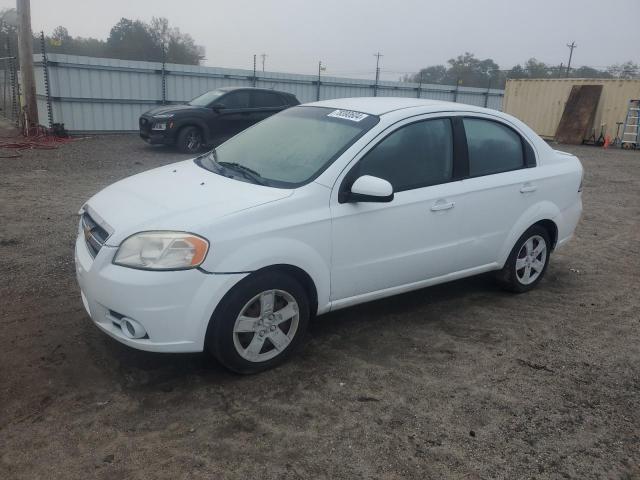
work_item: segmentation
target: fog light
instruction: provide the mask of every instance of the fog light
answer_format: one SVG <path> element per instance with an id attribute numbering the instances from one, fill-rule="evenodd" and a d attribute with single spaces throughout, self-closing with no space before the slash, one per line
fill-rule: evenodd
<path id="1" fill-rule="evenodd" d="M 120 326 L 123 334 L 129 338 L 136 339 L 142 338 L 147 335 L 146 331 L 142 325 L 136 321 L 131 319 L 127 317 L 120 318 Z"/>

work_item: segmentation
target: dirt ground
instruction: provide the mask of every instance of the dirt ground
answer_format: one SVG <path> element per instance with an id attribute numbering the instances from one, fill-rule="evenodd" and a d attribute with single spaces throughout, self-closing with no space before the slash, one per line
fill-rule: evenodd
<path id="1" fill-rule="evenodd" d="M 585 147 L 562 147 L 579 155 L 585 165 L 584 214 L 575 239 L 552 256 L 550 268 L 538 288 L 522 296 L 504 293 L 486 276 L 459 281 L 332 313 L 314 320 L 308 344 L 292 361 L 275 370 L 247 378 L 230 374 L 204 354 L 187 355 L 153 354 L 130 350 L 98 331 L 85 314 L 74 277 L 73 248 L 79 206 L 96 191 L 125 176 L 186 157 L 172 151 L 148 147 L 134 135 L 85 138 L 52 151 L 26 151 L 21 158 L 0 159 L 0 479 L 170 479 L 189 478 L 228 479 L 573 478 L 640 478 L 640 217 L 640 153 Z"/>

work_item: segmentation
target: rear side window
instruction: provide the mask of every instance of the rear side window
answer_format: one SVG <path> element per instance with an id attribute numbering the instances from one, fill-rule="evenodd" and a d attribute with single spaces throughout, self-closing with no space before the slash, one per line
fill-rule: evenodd
<path id="1" fill-rule="evenodd" d="M 219 102 L 226 107 L 231 109 L 240 108 L 248 108 L 250 100 L 250 92 L 246 90 L 241 90 L 239 91 L 231 92 L 221 98 Z"/>
<path id="2" fill-rule="evenodd" d="M 253 100 L 253 107 L 258 108 L 279 107 L 285 105 L 281 96 L 275 93 L 269 92 L 258 92 L 252 92 Z"/>
<path id="3" fill-rule="evenodd" d="M 392 185 L 395 192 L 448 182 L 452 178 L 453 155 L 452 126 L 449 119 L 436 119 L 418 122 L 402 127 L 385 138 L 361 159 L 354 173 L 357 177 L 364 175 L 370 175 L 388 180 Z"/>
<path id="4" fill-rule="evenodd" d="M 493 174 L 523 168 L 525 164 L 523 149 L 523 142 L 519 134 L 507 127 L 497 122 L 481 119 L 464 118 L 463 122 L 466 134 L 469 159 L 469 173 L 470 177 Z"/>

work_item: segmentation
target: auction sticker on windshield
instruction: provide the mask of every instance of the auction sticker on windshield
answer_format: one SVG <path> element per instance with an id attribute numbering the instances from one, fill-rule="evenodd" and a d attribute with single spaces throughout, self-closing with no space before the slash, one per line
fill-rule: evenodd
<path id="1" fill-rule="evenodd" d="M 327 115 L 327 116 L 331 117 L 344 119 L 356 122 L 360 122 L 369 116 L 363 113 L 349 110 L 336 110 Z"/>

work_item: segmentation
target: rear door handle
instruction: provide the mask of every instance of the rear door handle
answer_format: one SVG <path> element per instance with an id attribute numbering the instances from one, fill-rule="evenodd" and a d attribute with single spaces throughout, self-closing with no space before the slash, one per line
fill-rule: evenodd
<path id="1" fill-rule="evenodd" d="M 438 211 L 447 210 L 452 208 L 455 206 L 455 202 L 447 202 L 443 200 L 439 200 L 431 206 L 430 210 L 433 211 Z"/>
<path id="2" fill-rule="evenodd" d="M 526 183 L 521 186 L 520 191 L 522 193 L 529 193 L 533 192 L 537 190 L 537 188 L 535 185 L 528 183 Z"/>

